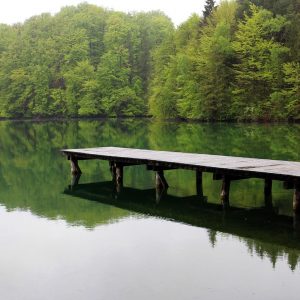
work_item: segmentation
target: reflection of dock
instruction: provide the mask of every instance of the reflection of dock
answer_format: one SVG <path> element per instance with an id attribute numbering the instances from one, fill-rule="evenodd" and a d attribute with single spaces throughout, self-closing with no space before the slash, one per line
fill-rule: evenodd
<path id="1" fill-rule="evenodd" d="M 286 253 L 292 269 L 297 263 L 299 258 L 300 244 L 299 233 L 293 230 L 293 217 L 278 215 L 271 209 L 264 207 L 256 209 L 250 209 L 236 208 L 232 207 L 228 210 L 224 211 L 222 205 L 214 204 L 201 201 L 197 196 L 185 197 L 177 197 L 169 195 L 164 195 L 160 202 L 157 203 L 154 189 L 148 190 L 141 190 L 123 187 L 121 191 L 117 192 L 113 182 L 97 182 L 99 183 L 79 184 L 65 190 L 65 194 L 84 199 L 90 200 L 143 214 L 166 219 L 173 220 L 194 226 L 206 228 L 211 232 L 219 232 L 231 234 L 239 237 L 250 247 L 258 249 L 270 257 L 273 262 L 282 253 Z"/>
<path id="2" fill-rule="evenodd" d="M 300 214 L 300 162 L 296 162 L 238 157 L 201 154 L 147 150 L 115 147 L 102 147 L 98 148 L 72 149 L 65 149 L 61 151 L 67 155 L 71 163 L 72 174 L 81 174 L 78 162 L 79 160 L 96 159 L 105 160 L 109 161 L 113 178 L 117 185 L 118 190 L 123 186 L 123 169 L 125 166 L 140 165 L 146 165 L 147 169 L 156 172 L 156 183 L 157 195 L 163 194 L 169 186 L 164 175 L 164 170 L 179 169 L 188 169 L 196 171 L 196 188 L 198 197 L 203 198 L 202 173 L 207 172 L 213 173 L 214 180 L 222 180 L 221 199 L 223 207 L 229 207 L 229 200 L 230 182 L 234 180 L 239 180 L 253 178 L 259 178 L 264 179 L 265 183 L 264 191 L 266 206 L 272 207 L 272 180 L 278 180 L 283 182 L 285 188 L 294 189 L 293 207 L 296 214 Z"/>

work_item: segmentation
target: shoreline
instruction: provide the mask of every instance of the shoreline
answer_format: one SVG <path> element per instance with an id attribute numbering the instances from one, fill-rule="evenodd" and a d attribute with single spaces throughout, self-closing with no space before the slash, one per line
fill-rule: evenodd
<path id="1" fill-rule="evenodd" d="M 90 121 L 97 120 L 101 121 L 114 120 L 122 121 L 121 120 L 139 119 L 141 120 L 145 119 L 161 122 L 175 122 L 197 124 L 197 123 L 202 124 L 206 123 L 209 124 L 221 123 L 228 124 L 300 124 L 300 120 L 239 120 L 211 120 L 195 119 L 173 118 L 163 119 L 145 115 L 146 116 L 88 116 L 66 117 L 60 117 L 56 116 L 50 117 L 0 117 L 0 122 L 6 121 L 19 122 L 24 122 L 28 121 L 35 122 L 40 122 L 63 121 L 74 121 L 79 120 L 77 121 L 83 120 Z"/>

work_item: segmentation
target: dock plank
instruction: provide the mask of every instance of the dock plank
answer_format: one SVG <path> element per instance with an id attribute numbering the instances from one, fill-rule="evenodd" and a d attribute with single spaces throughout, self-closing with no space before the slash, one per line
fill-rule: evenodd
<path id="1" fill-rule="evenodd" d="M 284 180 L 287 179 L 300 179 L 300 162 L 252 158 L 217 155 L 202 154 L 178 152 L 164 151 L 115 147 L 98 147 L 96 148 L 68 149 L 60 150 L 65 154 L 69 156 L 73 156 L 79 159 L 90 158 L 114 161 L 115 160 L 150 165 L 163 166 L 170 165 L 178 168 L 197 169 L 203 169 L 208 172 L 231 172 L 240 174 L 245 173 L 250 174 L 254 177 L 263 178 L 267 176 L 276 179 Z"/>

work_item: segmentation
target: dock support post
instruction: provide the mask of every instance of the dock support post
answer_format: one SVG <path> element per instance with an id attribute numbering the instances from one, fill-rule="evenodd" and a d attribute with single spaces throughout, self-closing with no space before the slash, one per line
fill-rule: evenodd
<path id="1" fill-rule="evenodd" d="M 159 204 L 161 200 L 167 192 L 168 191 L 161 186 L 156 186 L 156 196 L 155 201 L 156 199 L 156 204 Z"/>
<path id="2" fill-rule="evenodd" d="M 272 200 L 272 179 L 268 178 L 265 178 L 264 190 L 264 194 L 265 206 L 267 208 L 271 208 L 273 207 Z"/>
<path id="3" fill-rule="evenodd" d="M 115 185 L 116 191 L 118 193 L 120 193 L 123 186 L 123 168 L 124 166 L 122 164 L 111 161 L 109 162 L 110 170 L 112 175 L 112 179 Z"/>
<path id="4" fill-rule="evenodd" d="M 196 170 L 196 186 L 197 196 L 202 199 L 203 199 L 203 178 L 202 174 L 203 175 L 202 171 L 198 170 Z"/>
<path id="5" fill-rule="evenodd" d="M 295 186 L 293 200 L 293 209 L 295 213 L 295 214 L 300 215 L 300 181 L 296 181 L 298 182 L 295 182 Z"/>
<path id="6" fill-rule="evenodd" d="M 156 203 L 158 204 L 161 200 L 164 195 L 165 195 L 167 190 L 169 186 L 164 176 L 164 174 L 163 170 L 158 170 L 160 171 L 156 171 L 155 175 L 156 183 Z"/>
<path id="7" fill-rule="evenodd" d="M 72 190 L 79 184 L 80 176 L 81 178 L 81 173 L 77 174 L 72 174 L 71 184 L 69 185 L 69 189 Z"/>
<path id="8" fill-rule="evenodd" d="M 116 171 L 115 162 L 111 161 L 109 161 L 110 170 L 112 177 L 112 179 L 115 183 L 116 179 Z"/>
<path id="9" fill-rule="evenodd" d="M 300 214 L 297 214 L 295 211 L 293 214 L 293 228 L 295 231 L 296 232 L 299 234 L 300 232 Z"/>
<path id="10" fill-rule="evenodd" d="M 71 166 L 71 173 L 74 175 L 80 174 L 82 173 L 80 167 L 79 167 L 77 158 L 76 158 L 72 156 L 69 157 L 69 158 Z"/>
<path id="11" fill-rule="evenodd" d="M 116 181 L 118 185 L 123 185 L 123 165 L 119 164 L 116 164 L 115 169 L 116 167 L 115 173 L 116 171 Z"/>
<path id="12" fill-rule="evenodd" d="M 164 174 L 163 170 L 158 170 L 160 171 L 156 171 L 156 187 L 162 187 L 163 189 L 167 189 L 169 186 L 164 176 Z"/>
<path id="13" fill-rule="evenodd" d="M 227 176 L 223 176 L 221 192 L 221 201 L 224 208 L 230 207 L 229 206 L 229 200 L 230 182 L 230 178 Z"/>

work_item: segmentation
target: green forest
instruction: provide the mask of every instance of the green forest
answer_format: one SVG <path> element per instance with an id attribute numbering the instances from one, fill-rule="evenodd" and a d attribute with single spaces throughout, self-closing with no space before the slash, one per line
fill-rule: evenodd
<path id="1" fill-rule="evenodd" d="M 22 23 L 12 25 L 0 24 L 0 118 L 82 117 L 91 116 L 116 117 L 129 116 L 150 116 L 169 119 L 222 120 L 251 121 L 300 120 L 300 0 L 251 0 L 221 1 L 217 6 L 214 0 L 207 0 L 202 16 L 194 14 L 177 28 L 168 16 L 159 11 L 126 13 L 109 10 L 85 3 L 62 8 L 56 15 L 46 14 L 35 16 Z"/>

